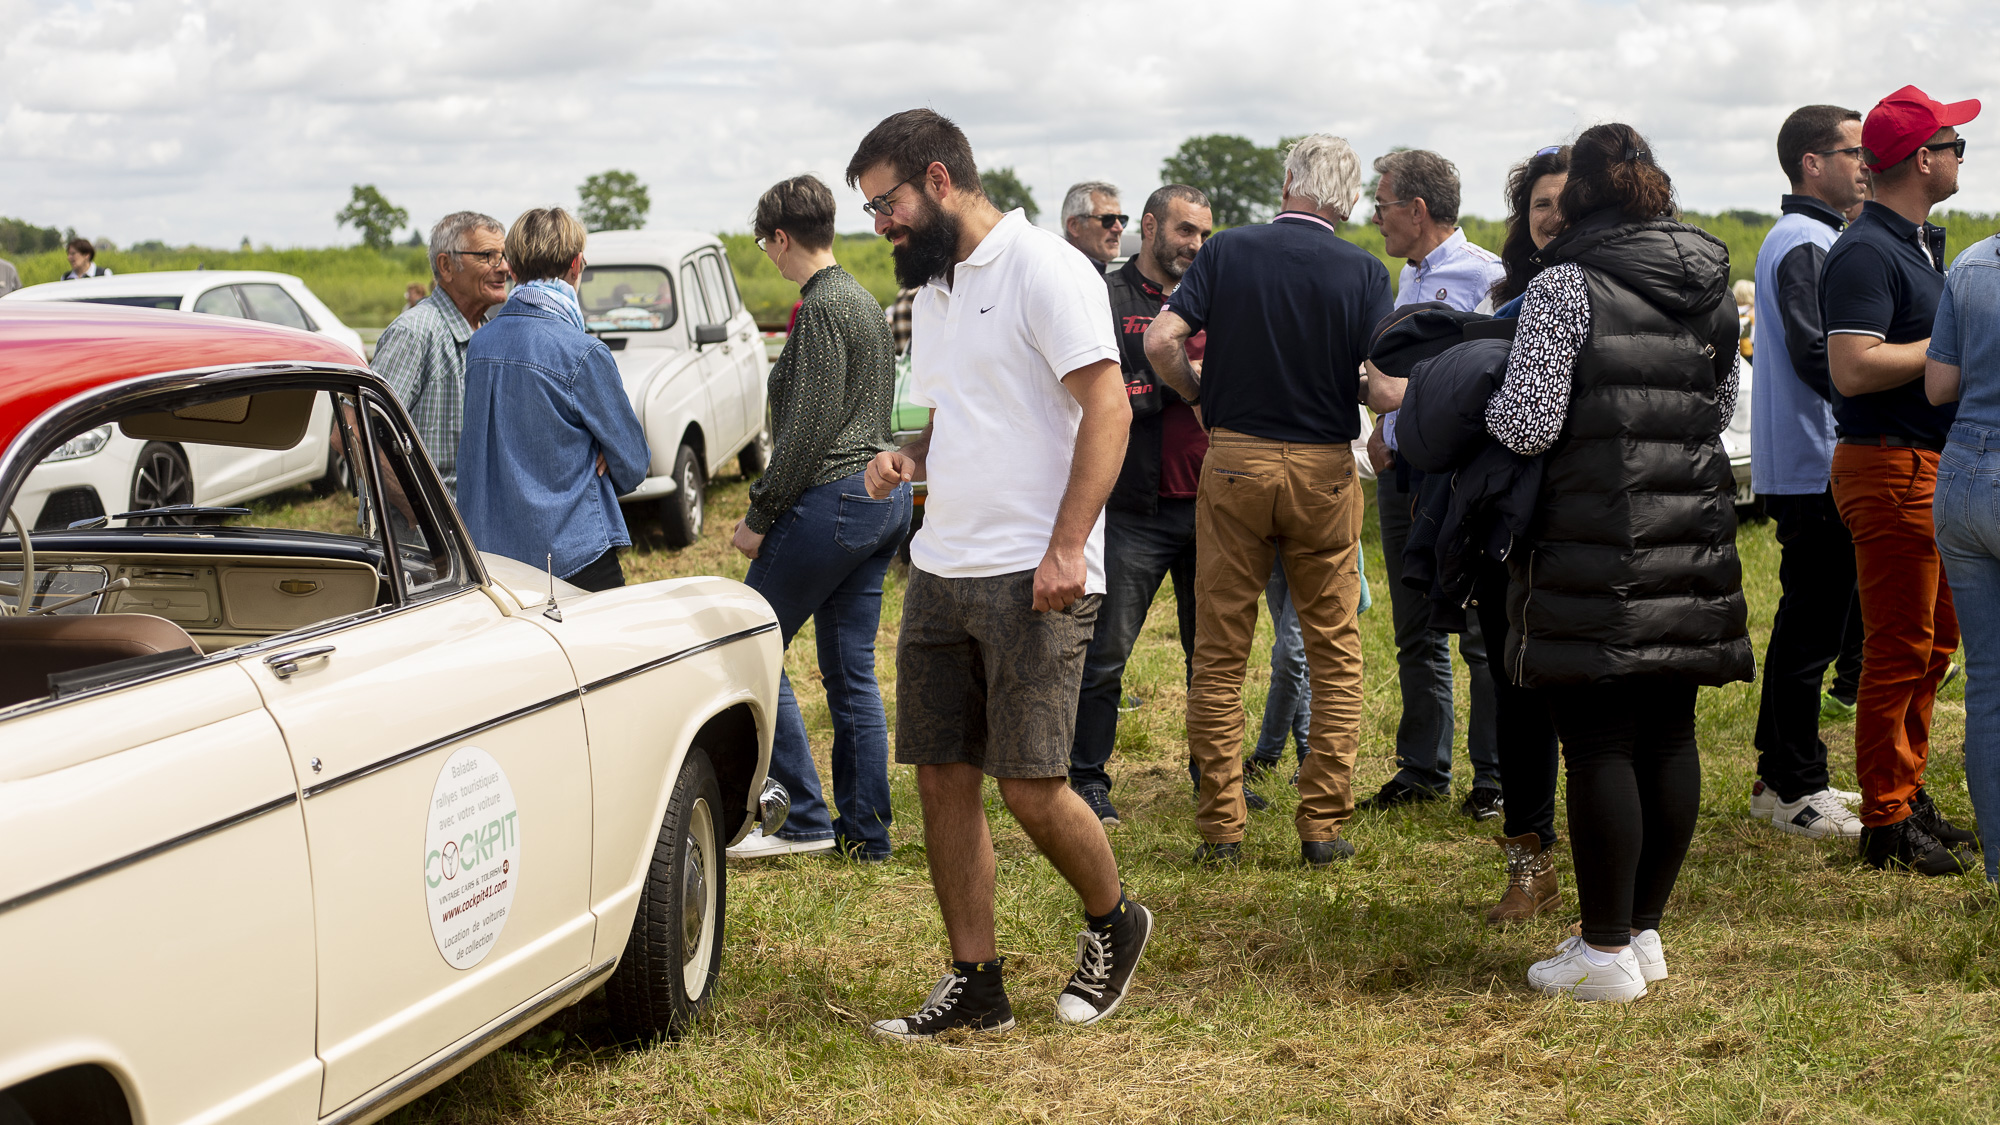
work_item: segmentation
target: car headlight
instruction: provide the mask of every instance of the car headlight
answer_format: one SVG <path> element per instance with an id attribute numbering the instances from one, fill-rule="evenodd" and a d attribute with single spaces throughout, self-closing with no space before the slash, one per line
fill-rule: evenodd
<path id="1" fill-rule="evenodd" d="M 43 459 L 43 464 L 78 459 L 90 456 L 101 450 L 111 435 L 113 427 L 107 424 L 82 433 L 69 440 Z"/>

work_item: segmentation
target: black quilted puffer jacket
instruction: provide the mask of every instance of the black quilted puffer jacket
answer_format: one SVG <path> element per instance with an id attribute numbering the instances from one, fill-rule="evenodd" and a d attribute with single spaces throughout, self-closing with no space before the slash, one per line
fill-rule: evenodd
<path id="1" fill-rule="evenodd" d="M 1527 548 L 1510 557 L 1508 676 L 1529 687 L 1584 685 L 1646 676 L 1714 685 L 1753 678 L 1754 666 L 1736 549 L 1732 474 L 1719 436 L 1728 420 L 1718 410 L 1718 385 L 1729 372 L 1738 338 L 1737 315 L 1728 294 L 1728 253 L 1722 242 L 1695 228 L 1666 220 L 1630 221 L 1608 210 L 1588 217 L 1538 254 L 1547 266 L 1574 261 L 1584 268 L 1591 308 L 1591 333 L 1576 363 L 1571 403 L 1561 435 L 1545 456 L 1545 472 Z"/>

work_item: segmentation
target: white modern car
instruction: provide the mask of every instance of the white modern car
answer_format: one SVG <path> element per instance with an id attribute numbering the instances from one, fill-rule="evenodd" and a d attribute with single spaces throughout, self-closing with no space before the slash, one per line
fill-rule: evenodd
<path id="1" fill-rule="evenodd" d="M 703 520 L 703 491 L 710 476 L 735 457 L 745 472 L 761 471 L 769 459 L 770 443 L 766 410 L 767 356 L 753 317 L 744 305 L 721 243 L 712 235 L 690 231 L 642 230 L 592 232 L 586 247 L 586 266 L 578 287 L 587 327 L 610 346 L 651 448 L 650 476 L 622 499 L 628 502 L 658 500 L 664 537 L 670 547 L 685 547 L 699 538 Z"/>
<path id="2" fill-rule="evenodd" d="M 54 452 L 32 473 L 14 503 L 33 530 L 61 529 L 76 521 L 177 505 L 230 506 L 302 484 L 333 480 L 338 466 L 329 449 L 332 416 L 322 401 L 301 443 L 292 449 L 278 450 L 138 441 L 107 425 L 80 435 Z M 198 270 L 124 274 L 35 285 L 7 294 L 6 301 L 57 301 L 189 311 L 267 322 L 315 332 L 343 344 L 358 358 L 364 354 L 361 337 L 337 318 L 298 277 L 274 272 Z M 163 522 L 173 517 L 153 517 L 148 522 Z"/>

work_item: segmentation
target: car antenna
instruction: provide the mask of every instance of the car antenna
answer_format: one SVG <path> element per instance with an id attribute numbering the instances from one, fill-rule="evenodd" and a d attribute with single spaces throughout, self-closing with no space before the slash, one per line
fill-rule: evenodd
<path id="1" fill-rule="evenodd" d="M 552 552 L 546 556 L 547 570 L 549 581 L 549 599 L 544 610 L 544 616 L 558 623 L 563 622 L 563 616 L 557 604 L 552 566 Z"/>

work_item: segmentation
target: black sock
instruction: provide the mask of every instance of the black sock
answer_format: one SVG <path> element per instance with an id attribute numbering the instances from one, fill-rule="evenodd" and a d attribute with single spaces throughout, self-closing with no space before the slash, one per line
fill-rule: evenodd
<path id="1" fill-rule="evenodd" d="M 1089 929 L 1108 933 L 1129 916 L 1129 904 L 1121 888 L 1120 899 L 1108 913 L 1101 915 L 1094 915 L 1086 911 L 1086 922 Z"/>
<path id="2" fill-rule="evenodd" d="M 1004 956 L 988 962 L 967 962 L 955 960 L 951 962 L 954 972 L 974 982 L 993 984 L 997 986 L 1005 959 Z"/>

